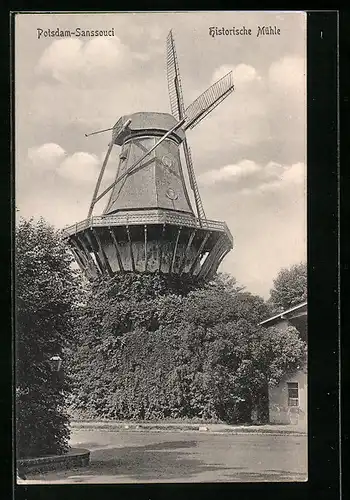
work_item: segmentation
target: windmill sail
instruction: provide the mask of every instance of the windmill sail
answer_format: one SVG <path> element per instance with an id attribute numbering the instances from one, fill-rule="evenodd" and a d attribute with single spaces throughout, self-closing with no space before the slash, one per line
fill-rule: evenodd
<path id="1" fill-rule="evenodd" d="M 178 120 L 180 120 L 184 117 L 185 109 L 182 91 L 181 82 L 177 58 L 173 36 L 171 31 L 170 31 L 167 38 L 167 75 L 169 96 L 170 100 L 171 112 L 174 117 Z"/>
<path id="2" fill-rule="evenodd" d="M 185 110 L 186 121 L 183 129 L 193 128 L 196 125 L 230 94 L 234 89 L 232 78 L 232 71 L 231 71 L 211 86 L 202 94 Z"/>
<path id="3" fill-rule="evenodd" d="M 189 173 L 190 185 L 194 193 L 195 202 L 199 220 L 206 220 L 206 216 L 204 210 L 203 205 L 201 201 L 200 195 L 195 175 L 192 161 L 191 152 L 186 139 L 183 142 L 184 153 Z"/>
<path id="4" fill-rule="evenodd" d="M 171 110 L 172 114 L 177 120 L 181 120 L 185 115 L 185 109 L 178 63 L 172 31 L 170 31 L 167 38 L 167 74 L 168 86 Z M 190 186 L 193 191 L 198 217 L 200 221 L 206 218 L 195 175 L 189 146 L 188 145 L 186 137 L 183 141 L 183 148 L 189 176 Z"/>

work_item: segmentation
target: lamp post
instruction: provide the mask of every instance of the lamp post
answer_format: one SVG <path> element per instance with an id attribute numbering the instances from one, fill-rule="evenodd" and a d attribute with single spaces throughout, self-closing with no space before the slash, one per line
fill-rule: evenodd
<path id="1" fill-rule="evenodd" d="M 58 372 L 60 371 L 62 363 L 62 358 L 58 355 L 53 355 L 49 360 L 50 366 L 52 371 L 57 373 Z"/>

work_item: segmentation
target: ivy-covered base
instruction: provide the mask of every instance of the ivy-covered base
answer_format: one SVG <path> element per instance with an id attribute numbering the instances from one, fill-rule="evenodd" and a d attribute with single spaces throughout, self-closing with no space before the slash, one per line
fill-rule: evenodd
<path id="1" fill-rule="evenodd" d="M 235 422 L 250 421 L 251 409 L 266 400 L 267 383 L 277 383 L 288 370 L 295 368 L 304 356 L 305 346 L 293 327 L 283 333 L 273 328 L 268 331 L 256 326 L 269 312 L 262 298 L 240 290 L 232 278 L 220 275 L 211 283 L 197 287 L 191 283 L 169 282 L 169 278 L 161 275 L 128 275 L 117 276 L 110 280 L 95 282 L 84 307 L 82 317 L 76 325 L 76 346 L 69 352 L 71 380 L 74 384 L 73 406 L 95 418 L 131 419 L 194 418 Z"/>

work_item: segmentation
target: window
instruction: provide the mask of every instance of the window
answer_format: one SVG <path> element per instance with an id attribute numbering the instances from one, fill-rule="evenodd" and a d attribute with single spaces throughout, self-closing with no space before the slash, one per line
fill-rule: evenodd
<path id="1" fill-rule="evenodd" d="M 299 394 L 298 383 L 296 382 L 289 382 L 288 384 L 287 382 L 288 394 L 288 406 L 299 406 Z"/>
<path id="2" fill-rule="evenodd" d="M 121 152 L 119 156 L 121 162 L 122 162 L 127 159 L 129 153 L 129 149 L 131 148 L 127 147 L 124 147 Z"/>

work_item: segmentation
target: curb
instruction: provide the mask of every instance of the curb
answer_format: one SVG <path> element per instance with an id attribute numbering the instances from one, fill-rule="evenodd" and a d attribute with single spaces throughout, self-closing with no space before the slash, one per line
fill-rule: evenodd
<path id="1" fill-rule="evenodd" d="M 41 472 L 51 470 L 55 470 L 70 469 L 76 467 L 85 467 L 89 465 L 90 457 L 90 451 L 86 449 L 77 448 L 73 448 L 66 453 L 61 455 L 51 455 L 39 457 L 18 459 L 17 462 L 17 469 L 21 471 L 21 474 L 25 474 L 29 472 Z"/>
<path id="2" fill-rule="evenodd" d="M 130 424 L 111 422 L 71 422 L 71 430 L 86 430 L 114 432 L 122 432 L 126 431 L 131 432 L 167 432 L 171 431 L 190 432 L 196 432 L 218 434 L 227 434 L 240 435 L 244 434 L 267 435 L 283 435 L 306 436 L 306 432 L 300 429 L 291 430 L 291 429 L 265 429 L 257 427 L 228 427 L 216 428 L 210 425 L 194 424 L 181 425 L 177 424 L 165 424 L 161 425 L 153 424 Z"/>

